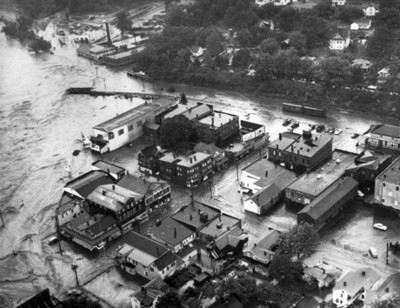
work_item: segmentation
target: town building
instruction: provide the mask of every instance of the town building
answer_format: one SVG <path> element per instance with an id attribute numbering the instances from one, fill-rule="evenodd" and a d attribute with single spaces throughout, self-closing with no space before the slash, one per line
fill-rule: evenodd
<path id="1" fill-rule="evenodd" d="M 268 159 L 278 164 L 284 164 L 288 169 L 296 171 L 300 173 L 307 171 L 309 172 L 332 158 L 332 137 L 324 135 L 311 137 L 302 136 L 294 133 L 281 133 L 278 139 L 272 142 L 268 147 Z"/>
<path id="2" fill-rule="evenodd" d="M 89 50 L 89 58 L 91 59 L 98 60 L 102 57 L 114 54 L 116 51 L 117 53 L 117 48 L 114 46 L 110 46 L 104 45 L 106 46 L 100 45 L 96 45 L 92 44 Z"/>
<path id="3" fill-rule="evenodd" d="M 159 298 L 166 294 L 170 289 L 168 285 L 159 277 L 158 278 L 152 279 L 141 288 L 137 289 L 131 296 L 131 304 L 132 308 L 154 308 L 157 303 Z"/>
<path id="4" fill-rule="evenodd" d="M 144 173 L 146 174 L 156 175 L 159 171 L 159 161 L 158 159 L 164 155 L 167 151 L 166 150 L 162 150 L 161 147 L 155 145 L 151 145 L 141 150 L 138 154 L 138 158 L 139 170 Z"/>
<path id="5" fill-rule="evenodd" d="M 350 29 L 338 29 L 334 34 L 329 41 L 329 49 L 333 52 L 342 52 L 344 51 L 349 47 L 350 43 Z M 343 0 L 338 0 L 341 1 Z"/>
<path id="6" fill-rule="evenodd" d="M 351 25 L 350 24 L 350 29 L 353 31 L 363 30 L 367 30 L 371 28 L 371 19 L 355 19 Z"/>
<path id="7" fill-rule="evenodd" d="M 285 6 L 291 3 L 294 0 L 255 0 L 255 4 L 259 6 L 260 7 L 264 6 L 266 4 L 271 3 L 275 5 L 276 6 Z"/>
<path id="8" fill-rule="evenodd" d="M 119 166 L 109 162 L 102 160 L 98 160 L 92 163 L 92 170 L 100 170 L 104 171 L 108 173 L 116 180 L 120 180 L 125 174 L 126 170 L 123 168 Z"/>
<path id="9" fill-rule="evenodd" d="M 392 125 L 386 124 L 381 124 L 377 125 L 371 127 L 370 132 L 370 136 L 366 140 L 367 147 L 368 146 L 374 147 L 378 149 L 388 149 L 398 151 L 400 151 L 400 127 Z"/>
<path id="10" fill-rule="evenodd" d="M 345 6 L 346 4 L 346 0 L 332 0 L 332 6 Z"/>
<path id="11" fill-rule="evenodd" d="M 158 207 L 163 205 L 171 201 L 171 189 L 169 184 L 161 180 L 159 180 L 148 177 L 139 178 L 133 175 L 127 174 L 118 182 L 118 185 L 124 188 L 128 189 L 137 193 L 144 196 L 144 203 L 146 208 L 151 210 Z"/>
<path id="12" fill-rule="evenodd" d="M 222 169 L 222 168 L 226 168 L 228 163 L 228 159 L 226 158 L 225 151 L 216 146 L 214 143 L 207 144 L 202 142 L 199 143 L 194 146 L 193 151 L 196 152 L 200 152 L 205 153 L 211 155 L 212 158 L 213 168 L 214 171 L 218 171 Z"/>
<path id="13" fill-rule="evenodd" d="M 59 206 L 58 206 L 56 210 L 56 214 L 58 225 L 63 225 L 78 216 L 85 212 L 83 208 L 83 201 L 85 200 L 71 195 L 65 192 L 64 192 L 60 200 Z"/>
<path id="14" fill-rule="evenodd" d="M 200 202 L 193 199 L 189 205 L 183 206 L 174 214 L 172 216 L 173 219 L 183 224 L 190 229 L 194 231 L 198 231 L 208 224 L 212 221 L 216 219 L 220 216 L 221 212 L 220 210 Z"/>
<path id="15" fill-rule="evenodd" d="M 377 72 L 377 83 L 380 84 L 384 84 L 390 76 L 390 69 L 389 67 L 385 67 L 383 68 Z"/>
<path id="16" fill-rule="evenodd" d="M 256 138 L 246 141 L 232 142 L 229 146 L 225 148 L 225 153 L 228 160 L 238 163 L 241 159 L 248 155 L 252 152 L 257 151 L 261 152 L 269 142 L 269 134 L 267 133 L 262 135 L 261 135 Z"/>
<path id="17" fill-rule="evenodd" d="M 164 180 L 171 181 L 183 186 L 190 187 L 208 179 L 213 172 L 213 168 L 212 156 L 205 153 L 199 152 L 188 155 L 178 155 L 173 152 L 168 152 L 158 159 L 159 169 L 159 177 Z"/>
<path id="18" fill-rule="evenodd" d="M 160 125 L 156 123 L 150 122 L 145 122 L 143 126 L 143 135 L 148 138 L 155 142 L 157 141 L 160 135 Z"/>
<path id="19" fill-rule="evenodd" d="M 319 230 L 328 223 L 332 221 L 334 217 L 343 212 L 346 206 L 357 196 L 358 182 L 350 177 L 346 177 L 346 178 L 338 180 L 301 210 L 297 215 L 298 224 L 305 223 L 312 225 L 314 229 Z"/>
<path id="20" fill-rule="evenodd" d="M 333 297 L 332 301 L 337 308 L 344 308 L 348 307 L 357 300 L 364 302 L 367 293 L 375 284 L 379 280 L 380 276 L 378 273 L 371 268 L 364 268 L 355 271 L 349 272 L 339 281 L 336 284 L 334 288 L 332 293 Z"/>
<path id="21" fill-rule="evenodd" d="M 374 199 L 377 204 L 385 206 L 393 209 L 399 211 L 400 209 L 400 156 L 392 162 L 376 179 L 375 182 L 375 186 Z"/>
<path id="22" fill-rule="evenodd" d="M 93 127 L 93 134 L 90 138 L 91 143 L 90 146 L 91 150 L 101 153 L 109 151 L 113 151 L 129 143 L 143 135 L 143 124 L 146 122 L 155 122 L 155 116 L 173 104 L 172 100 L 160 100 L 153 103 L 144 103 L 100 124 Z"/>
<path id="23" fill-rule="evenodd" d="M 124 233 L 128 232 L 131 228 L 131 223 L 137 219 L 137 216 L 144 212 L 146 209 L 144 202 L 144 196 L 135 192 L 115 184 L 111 184 L 107 185 L 100 185 L 85 199 L 90 203 L 88 204 L 97 210 L 97 211 L 106 215 L 111 215 L 118 223 Z"/>
<path id="24" fill-rule="evenodd" d="M 198 119 L 197 122 L 202 126 L 200 130 L 202 133 L 199 137 L 200 140 L 207 143 L 215 142 L 217 145 L 222 143 L 231 137 L 235 136 L 239 134 L 239 116 L 219 111 L 215 111 L 210 114 Z"/>
<path id="25" fill-rule="evenodd" d="M 241 220 L 237 218 L 224 214 L 220 214 L 217 219 L 211 221 L 201 229 L 200 229 L 198 233 L 199 235 L 199 239 L 203 241 L 208 243 L 218 238 L 222 235 L 236 226 L 241 227 Z"/>
<path id="26" fill-rule="evenodd" d="M 347 168 L 344 175 L 348 175 L 354 178 L 358 182 L 360 186 L 365 186 L 373 189 L 375 185 L 375 179 L 383 170 L 387 168 L 392 161 L 392 157 L 391 155 L 376 153 L 372 153 L 369 151 L 364 151 L 355 158 L 354 163 Z"/>
<path id="27" fill-rule="evenodd" d="M 365 17 L 373 17 L 379 12 L 378 7 L 376 4 L 365 4 L 367 3 L 363 4 L 362 3 L 361 7 L 364 13 Z"/>
<path id="28" fill-rule="evenodd" d="M 352 62 L 352 66 L 361 68 L 364 72 L 368 72 L 372 66 L 373 64 L 373 63 L 367 60 L 363 59 L 354 59 Z"/>
<path id="29" fill-rule="evenodd" d="M 243 231 L 239 225 L 235 225 L 231 228 L 226 227 L 226 231 L 220 235 L 209 242 L 206 247 L 208 252 L 211 257 L 217 260 L 222 259 L 234 258 L 235 257 L 242 254 L 244 248 L 247 247 L 248 239 L 248 235 Z M 218 219 L 213 221 L 214 222 L 218 222 Z M 220 228 L 223 229 L 223 226 Z"/>
<path id="30" fill-rule="evenodd" d="M 147 234 L 153 239 L 169 248 L 175 253 L 180 252 L 184 247 L 188 245 L 196 239 L 196 232 L 182 224 L 170 217 L 167 217 L 162 220 L 158 222 L 153 226 L 149 229 Z"/>
<path id="31" fill-rule="evenodd" d="M 329 273 L 324 269 L 317 267 L 306 267 L 304 270 L 304 274 L 303 276 L 305 280 L 311 282 L 312 280 L 316 280 L 317 281 L 317 285 L 319 289 L 332 287 L 334 283 L 335 279 L 333 274 Z"/>
<path id="32" fill-rule="evenodd" d="M 332 155 L 332 159 L 316 170 L 312 172 L 304 174 L 289 185 L 287 187 L 285 191 L 285 195 L 287 203 L 296 203 L 304 206 L 309 204 L 334 183 L 343 176 L 347 168 L 353 164 L 356 154 L 339 150 L 335 150 Z"/>
<path id="33" fill-rule="evenodd" d="M 296 173 L 272 162 L 266 159 L 262 158 L 247 166 L 241 170 L 240 179 L 240 186 L 246 189 L 249 189 L 252 195 L 244 199 L 244 210 L 260 215 L 263 214 L 283 197 L 285 188 L 297 178 Z"/>
<path id="34" fill-rule="evenodd" d="M 265 127 L 264 125 L 259 124 L 252 122 L 241 120 L 240 123 L 240 133 L 241 141 L 246 142 L 257 138 L 266 134 Z"/>
<path id="35" fill-rule="evenodd" d="M 127 65 L 133 63 L 135 59 L 136 51 L 130 50 L 126 50 L 124 51 L 104 56 L 101 59 L 102 63 L 109 66 L 116 67 Z"/>
<path id="36" fill-rule="evenodd" d="M 269 229 L 266 234 L 262 239 L 255 243 L 253 247 L 245 249 L 243 252 L 243 255 L 248 258 L 264 265 L 268 265 L 272 260 L 274 256 L 275 252 L 277 248 L 277 243 L 281 233 L 274 229 Z"/>
<path id="37" fill-rule="evenodd" d="M 62 302 L 55 297 L 50 294 L 50 290 L 48 288 L 46 289 L 41 291 L 30 298 L 21 303 L 17 304 L 16 308 L 63 308 L 64 306 Z"/>
<path id="38" fill-rule="evenodd" d="M 124 240 L 124 244 L 118 248 L 116 252 L 121 268 L 133 275 L 137 274 L 150 280 L 156 278 L 160 277 L 163 279 L 173 274 L 177 268 L 179 259 L 171 251 L 163 245 L 152 239 L 132 231 L 125 235 Z"/>

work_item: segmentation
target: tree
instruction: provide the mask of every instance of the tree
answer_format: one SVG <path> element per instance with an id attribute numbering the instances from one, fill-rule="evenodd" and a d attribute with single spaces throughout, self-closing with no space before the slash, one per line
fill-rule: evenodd
<path id="1" fill-rule="evenodd" d="M 158 299 L 158 300 L 155 307 L 158 308 L 182 308 L 184 307 L 182 302 L 178 294 L 177 293 L 169 292 L 171 293 L 167 293 Z"/>
<path id="2" fill-rule="evenodd" d="M 348 60 L 343 59 L 339 57 L 331 57 L 322 60 L 320 64 L 319 79 L 329 86 L 333 85 L 339 87 L 343 86 L 345 84 L 350 82 L 352 77 L 351 66 Z"/>
<path id="3" fill-rule="evenodd" d="M 364 17 L 364 13 L 361 8 L 355 7 L 346 6 L 344 7 L 340 7 L 339 9 L 338 18 L 342 21 L 348 23 L 352 23 L 354 19 L 359 19 L 363 17 Z"/>
<path id="4" fill-rule="evenodd" d="M 307 42 L 307 48 L 312 49 L 325 44 L 329 38 L 329 30 L 327 22 L 323 19 L 317 16 L 313 15 L 309 13 L 305 13 L 302 20 L 301 27 L 301 32 L 306 36 Z"/>
<path id="5" fill-rule="evenodd" d="M 279 26 L 283 31 L 288 32 L 289 32 L 296 28 L 296 26 L 300 23 L 301 19 L 299 12 L 295 9 L 291 7 L 284 7 L 280 12 L 278 16 L 278 20 Z"/>
<path id="6" fill-rule="evenodd" d="M 290 77 L 298 74 L 298 70 L 300 66 L 300 60 L 295 49 L 293 48 L 289 48 L 291 49 L 283 50 L 279 50 L 273 57 L 277 72 L 277 76 L 280 78 L 285 77 Z"/>
<path id="7" fill-rule="evenodd" d="M 396 308 L 400 307 L 400 296 L 393 296 L 388 298 L 375 301 L 372 304 L 372 308 Z"/>
<path id="8" fill-rule="evenodd" d="M 289 34 L 290 45 L 295 48 L 298 52 L 300 54 L 305 54 L 307 45 L 307 39 L 305 35 L 298 31 L 296 31 Z"/>
<path id="9" fill-rule="evenodd" d="M 380 26 L 375 29 L 374 34 L 368 39 L 367 44 L 367 53 L 372 57 L 377 59 L 382 58 L 390 54 L 392 45 L 393 43 L 394 31 L 386 26 Z"/>
<path id="10" fill-rule="evenodd" d="M 287 254 L 279 254 L 274 256 L 269 268 L 269 277 L 276 279 L 281 282 L 289 282 L 289 283 L 301 278 L 303 271 L 302 265 L 300 261 L 293 261 L 291 256 Z"/>
<path id="11" fill-rule="evenodd" d="M 254 39 L 253 35 L 252 35 L 248 29 L 241 28 L 237 33 L 237 37 L 236 38 L 240 46 L 245 47 L 249 47 L 253 45 Z"/>
<path id="12" fill-rule="evenodd" d="M 224 49 L 224 48 L 221 43 L 222 39 L 222 35 L 218 32 L 212 32 L 206 39 L 206 44 L 207 52 L 209 52 L 212 58 L 220 54 Z"/>
<path id="13" fill-rule="evenodd" d="M 255 76 L 257 80 L 270 80 L 274 78 L 276 74 L 276 68 L 274 60 L 272 56 L 268 54 L 265 55 L 260 57 L 260 58 L 257 63 L 256 68 L 256 72 Z"/>
<path id="14" fill-rule="evenodd" d="M 319 238 L 317 231 L 313 227 L 313 226 L 307 223 L 302 224 L 298 225 L 291 230 L 287 232 L 282 234 L 278 244 L 281 253 L 289 258 L 297 257 L 298 260 L 302 258 L 311 254 L 314 250 L 318 244 Z"/>
<path id="15" fill-rule="evenodd" d="M 30 44 L 30 48 L 34 51 L 36 52 L 41 51 L 49 51 L 51 48 L 51 43 L 45 40 L 41 37 L 34 39 L 34 41 Z"/>
<path id="16" fill-rule="evenodd" d="M 90 300 L 88 297 L 84 296 L 80 296 L 78 297 L 74 297 L 70 298 L 63 302 L 63 307 L 66 308 L 102 308 L 102 306 L 99 302 Z"/>
<path id="17" fill-rule="evenodd" d="M 252 277 L 246 274 L 235 278 L 230 278 L 226 280 L 222 280 L 219 285 L 217 289 L 217 296 L 220 298 L 229 297 L 234 294 L 240 301 L 243 305 L 247 305 L 250 299 L 255 295 L 256 289 L 256 280 Z"/>
<path id="18" fill-rule="evenodd" d="M 351 81 L 354 86 L 362 84 L 364 80 L 364 73 L 363 69 L 359 66 L 352 66 L 351 69 Z"/>
<path id="19" fill-rule="evenodd" d="M 192 122 L 182 115 L 179 115 L 172 118 L 167 119 L 161 124 L 160 131 L 160 142 L 167 147 L 179 153 L 184 153 L 190 149 L 190 145 L 189 141 L 191 136 L 193 132 L 193 127 Z"/>
<path id="20" fill-rule="evenodd" d="M 132 28 L 132 21 L 130 20 L 128 15 L 126 11 L 120 11 L 116 16 L 116 27 L 120 30 L 122 35 L 125 33 L 123 32 L 130 31 Z"/>
<path id="21" fill-rule="evenodd" d="M 326 19 L 330 19 L 335 13 L 335 9 L 332 7 L 331 2 L 330 0 L 322 2 L 320 2 L 315 6 L 314 6 L 312 10 L 316 12 L 317 16 Z"/>
<path id="22" fill-rule="evenodd" d="M 279 43 L 278 42 L 275 38 L 271 37 L 266 39 L 261 42 L 260 47 L 261 51 L 268 53 L 271 55 L 272 55 L 280 49 Z"/>
<path id="23" fill-rule="evenodd" d="M 248 49 L 241 49 L 233 56 L 232 66 L 237 67 L 246 68 L 248 67 L 252 60 L 250 53 Z"/>
<path id="24" fill-rule="evenodd" d="M 376 18 L 376 25 L 382 26 L 386 26 L 391 29 L 399 29 L 400 27 L 400 13 L 399 9 L 395 8 L 388 8 L 380 11 Z"/>

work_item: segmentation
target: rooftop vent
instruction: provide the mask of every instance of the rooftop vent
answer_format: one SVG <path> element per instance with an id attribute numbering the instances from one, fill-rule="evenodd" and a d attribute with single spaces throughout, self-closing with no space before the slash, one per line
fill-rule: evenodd
<path id="1" fill-rule="evenodd" d="M 223 223 L 221 222 L 216 225 L 217 229 L 221 229 L 223 225 Z"/>

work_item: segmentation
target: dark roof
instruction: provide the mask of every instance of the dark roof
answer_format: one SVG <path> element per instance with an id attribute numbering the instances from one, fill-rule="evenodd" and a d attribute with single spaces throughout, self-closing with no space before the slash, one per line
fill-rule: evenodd
<path id="1" fill-rule="evenodd" d="M 232 228 L 237 225 L 240 225 L 240 219 L 224 214 L 220 214 L 218 218 L 212 221 L 200 230 L 200 233 L 204 234 L 213 238 L 216 238 L 220 236 L 224 233 L 228 231 Z"/>
<path id="2" fill-rule="evenodd" d="M 194 232 L 182 224 L 178 222 L 170 217 L 167 217 L 149 229 L 148 233 L 174 246 L 180 243 L 184 240 L 191 236 Z M 176 236 L 174 235 L 176 231 Z"/>
<path id="3" fill-rule="evenodd" d="M 222 299 L 218 300 L 213 304 L 208 308 L 242 308 L 244 307 L 234 295 L 232 295 L 229 300 L 230 301 L 225 301 Z"/>
<path id="4" fill-rule="evenodd" d="M 59 305 L 58 301 L 53 301 L 53 298 L 51 297 L 49 289 L 48 288 L 40 292 L 21 304 L 16 307 L 19 308 L 52 308 L 61 307 L 61 305 Z"/>
<path id="5" fill-rule="evenodd" d="M 138 233 L 133 231 L 131 231 L 124 236 L 124 241 L 129 245 L 150 255 L 154 257 L 158 257 L 163 255 L 164 254 L 170 250 L 164 246 L 165 245 L 160 244 L 154 240 Z"/>
<path id="6" fill-rule="evenodd" d="M 156 157 L 159 153 L 160 152 L 160 148 L 159 147 L 154 145 L 151 145 L 145 148 L 140 151 L 144 156 L 148 158 L 152 157 Z"/>
<path id="7" fill-rule="evenodd" d="M 77 228 L 83 224 L 86 223 L 92 219 L 92 216 L 86 212 L 85 212 L 74 218 L 69 222 L 73 228 Z"/>
<path id="8" fill-rule="evenodd" d="M 198 299 L 194 297 L 191 297 L 186 300 L 187 307 L 188 306 L 190 308 L 196 308 L 200 307 L 201 303 Z"/>
<path id="9" fill-rule="evenodd" d="M 400 157 L 399 157 L 393 161 L 378 177 L 377 179 L 379 179 L 382 181 L 389 183 L 394 183 L 397 185 L 400 181 Z"/>
<path id="10" fill-rule="evenodd" d="M 377 134 L 385 136 L 400 138 L 400 127 L 386 124 L 381 124 L 383 125 L 378 125 L 374 128 L 371 131 L 371 133 Z"/>
<path id="11" fill-rule="evenodd" d="M 281 193 L 282 190 L 274 183 L 272 183 L 272 184 L 261 190 L 249 198 L 259 206 L 263 206 L 273 198 L 277 196 Z"/>
<path id="12" fill-rule="evenodd" d="M 197 201 L 193 201 L 193 202 L 186 206 L 182 206 L 179 211 L 172 216 L 172 218 L 186 225 L 195 228 L 193 229 L 198 229 L 217 217 L 220 213 L 220 210 L 217 209 Z M 200 218 L 200 213 L 207 214 L 208 216 L 207 220 L 202 221 Z"/>
<path id="13" fill-rule="evenodd" d="M 333 184 L 325 191 L 299 212 L 298 215 L 306 213 L 315 220 L 319 219 L 320 217 L 330 209 L 335 206 L 336 203 L 350 192 L 356 187 L 358 186 L 358 182 L 351 177 L 347 177 L 343 180 L 339 180 Z"/>
<path id="14" fill-rule="evenodd" d="M 74 179 L 67 183 L 65 187 L 76 191 L 80 195 L 84 198 L 88 197 L 97 187 L 101 185 L 112 184 L 114 183 L 114 179 L 105 172 L 101 170 L 92 170 Z"/>
<path id="15" fill-rule="evenodd" d="M 106 215 L 108 216 L 103 217 L 98 221 L 92 225 L 87 228 L 86 231 L 93 235 L 96 235 L 103 231 L 104 231 L 109 227 L 116 223 L 116 220 L 110 215 Z"/>
<path id="16" fill-rule="evenodd" d="M 169 250 L 168 252 L 164 254 L 160 257 L 154 261 L 154 263 L 160 271 L 161 270 L 162 270 L 173 262 L 177 260 L 177 257 Z"/>
<path id="17" fill-rule="evenodd" d="M 229 246 L 232 247 L 236 248 L 241 241 L 247 242 L 248 241 L 248 237 L 239 226 L 235 226 L 227 232 L 219 237 L 215 240 L 215 245 L 219 250 L 223 250 L 224 248 Z"/>
<path id="18" fill-rule="evenodd" d="M 107 172 L 109 169 L 110 173 L 118 174 L 125 171 L 125 169 L 121 167 L 106 161 L 102 160 L 98 160 L 94 162 L 91 165 L 98 168 L 106 172 Z"/>
<path id="19" fill-rule="evenodd" d="M 78 202 L 78 203 L 83 200 L 77 197 L 73 198 L 72 199 L 70 195 L 64 192 L 61 198 L 59 205 L 56 210 L 57 215 L 59 215 L 66 212 L 67 211 L 74 208 L 75 207 L 75 203 Z"/>
<path id="20" fill-rule="evenodd" d="M 150 190 L 154 190 L 162 186 L 166 186 L 169 185 L 165 182 L 161 180 L 156 182 L 152 182 L 149 178 L 141 178 L 128 174 L 127 173 L 118 183 L 118 185 L 125 188 L 142 195 L 147 195 Z"/>
<path id="21" fill-rule="evenodd" d="M 400 272 L 398 272 L 388 277 L 377 290 L 380 293 L 389 293 L 393 294 L 400 295 Z"/>
<path id="22" fill-rule="evenodd" d="M 314 297 L 307 295 L 301 299 L 294 307 L 297 308 L 316 308 L 320 307 L 320 304 Z"/>

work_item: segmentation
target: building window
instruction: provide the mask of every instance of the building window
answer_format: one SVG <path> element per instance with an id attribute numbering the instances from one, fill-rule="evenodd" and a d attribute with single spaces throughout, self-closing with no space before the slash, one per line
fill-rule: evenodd
<path id="1" fill-rule="evenodd" d="M 384 182 L 383 184 L 384 188 L 386 186 Z"/>
<path id="2" fill-rule="evenodd" d="M 110 132 L 108 133 L 109 139 L 113 139 L 114 137 L 114 133 L 112 132 Z"/>
<path id="3" fill-rule="evenodd" d="M 118 135 L 122 135 L 124 133 L 124 129 L 120 129 L 118 132 Z"/>
<path id="4" fill-rule="evenodd" d="M 154 272 L 154 270 L 151 266 L 150 268 L 150 271 L 153 272 Z"/>
<path id="5" fill-rule="evenodd" d="M 143 123 L 142 119 L 141 121 L 140 119 L 137 123 L 137 127 L 141 127 Z"/>
<path id="6" fill-rule="evenodd" d="M 128 127 L 128 131 L 132 131 L 133 130 L 133 126 L 131 123 Z"/>

